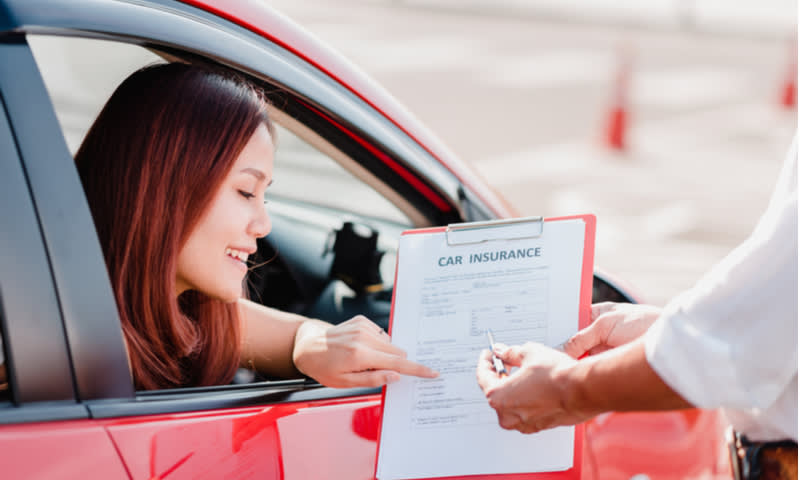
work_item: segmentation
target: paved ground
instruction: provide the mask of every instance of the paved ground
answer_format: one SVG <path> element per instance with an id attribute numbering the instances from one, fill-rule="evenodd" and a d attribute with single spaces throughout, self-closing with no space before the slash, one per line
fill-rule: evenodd
<path id="1" fill-rule="evenodd" d="M 796 31 L 759 36 L 744 32 L 723 34 L 672 28 L 647 28 L 606 22 L 571 22 L 566 18 L 539 20 L 534 12 L 521 15 L 498 12 L 489 16 L 477 9 L 433 8 L 423 2 L 376 0 L 305 1 L 279 0 L 271 3 L 370 73 L 525 214 L 550 216 L 589 212 L 598 215 L 597 264 L 633 284 L 650 302 L 661 303 L 687 287 L 749 233 L 763 208 L 797 124 L 797 111 L 780 107 L 780 91 L 789 71 Z M 631 53 L 631 89 L 627 92 L 630 127 L 627 132 L 628 147 L 623 153 L 607 149 L 602 139 L 620 54 L 624 49 Z"/>

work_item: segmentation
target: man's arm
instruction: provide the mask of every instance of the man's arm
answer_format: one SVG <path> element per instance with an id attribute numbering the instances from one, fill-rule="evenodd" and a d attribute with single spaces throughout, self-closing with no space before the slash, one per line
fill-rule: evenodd
<path id="1" fill-rule="evenodd" d="M 650 410 L 668 410 L 686 408 L 692 408 L 691 404 L 684 399 L 664 382 L 651 367 L 646 358 L 643 337 L 629 343 L 595 356 L 588 357 L 575 363 L 572 367 L 560 372 L 557 381 L 563 384 L 564 398 L 568 409 L 580 412 L 633 411 Z"/>

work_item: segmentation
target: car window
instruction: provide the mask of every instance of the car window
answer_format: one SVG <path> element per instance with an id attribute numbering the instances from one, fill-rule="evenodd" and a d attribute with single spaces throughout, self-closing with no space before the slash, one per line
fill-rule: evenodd
<path id="1" fill-rule="evenodd" d="M 140 46 L 104 40 L 38 35 L 29 35 L 27 39 L 38 65 L 54 107 L 70 152 L 74 154 L 99 111 L 121 81 L 138 68 L 165 60 L 154 52 Z M 287 128 L 279 126 L 274 177 L 278 180 L 270 189 L 270 195 L 291 200 L 350 212 L 411 226 L 411 222 L 405 214 L 372 187 L 362 181 L 336 161 Z M 275 119 L 275 124 L 280 124 L 280 119 Z"/>
<path id="2" fill-rule="evenodd" d="M 381 325 L 387 325 L 394 268 L 395 239 L 402 230 L 417 224 L 413 207 L 398 208 L 395 204 L 404 205 L 405 199 L 373 175 L 363 166 L 316 131 L 315 127 L 279 109 L 279 101 L 269 108 L 276 127 L 276 156 L 273 185 L 266 192 L 274 227 L 268 238 L 258 249 L 276 254 L 266 255 L 259 271 L 251 271 L 248 282 L 250 298 L 270 306 L 327 320 L 335 323 L 356 314 L 365 314 Z M 171 49 L 168 55 L 141 46 L 106 40 L 28 34 L 27 39 L 45 84 L 70 153 L 75 154 L 92 123 L 117 86 L 131 73 L 144 66 L 163 62 L 180 54 Z M 380 296 L 371 295 L 368 302 L 345 302 L 346 309 L 339 308 L 343 294 L 348 301 L 353 294 L 337 287 L 331 268 L 335 255 L 325 248 L 345 222 L 355 222 L 381 231 L 377 246 L 383 254 L 379 266 L 385 292 Z"/>

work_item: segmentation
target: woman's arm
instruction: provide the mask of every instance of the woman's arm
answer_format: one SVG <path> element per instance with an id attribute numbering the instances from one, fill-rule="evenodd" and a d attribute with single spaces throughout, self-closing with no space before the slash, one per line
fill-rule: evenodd
<path id="1" fill-rule="evenodd" d="M 381 328 L 365 317 L 358 316 L 336 326 L 320 321 L 276 310 L 242 299 L 239 303 L 243 327 L 242 365 L 273 376 L 292 378 L 302 373 L 327 386 L 338 387 L 379 386 L 398 379 L 400 374 L 433 378 L 438 374 L 424 366 L 407 360 L 405 352 L 390 343 L 390 338 Z"/>
<path id="2" fill-rule="evenodd" d="M 307 318 L 267 307 L 245 299 L 239 299 L 238 304 L 242 327 L 242 341 L 241 366 L 259 371 L 269 376 L 284 378 L 296 378 L 302 376 L 294 365 L 292 358 L 296 333 L 301 324 L 308 320 Z"/>

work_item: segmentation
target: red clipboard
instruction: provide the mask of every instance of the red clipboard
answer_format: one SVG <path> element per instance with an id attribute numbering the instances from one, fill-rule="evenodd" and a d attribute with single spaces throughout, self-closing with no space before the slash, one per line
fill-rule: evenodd
<path id="1" fill-rule="evenodd" d="M 591 307 L 594 261 L 594 253 L 596 218 L 593 214 L 578 215 L 546 218 L 538 217 L 544 227 L 547 223 L 569 220 L 582 220 L 585 226 L 584 235 L 583 255 L 581 270 L 578 315 L 578 329 L 586 328 L 591 323 Z M 436 477 L 427 477 L 445 480 L 479 480 L 483 479 L 490 480 L 506 479 L 511 480 L 576 480 L 581 478 L 583 463 L 583 448 L 584 424 L 577 424 L 574 431 L 573 466 L 567 470 L 559 471 L 509 474 L 501 473 Z M 527 219 L 514 219 L 491 222 L 476 222 L 468 224 L 459 224 L 447 226 L 406 230 L 402 235 L 449 233 L 453 227 L 480 227 L 487 224 L 531 220 Z M 378 427 L 378 438 L 376 448 L 376 458 L 374 475 L 377 479 L 378 459 L 383 429 L 383 411 L 387 389 L 384 385 L 381 398 L 381 414 Z M 393 328 L 396 295 L 392 295 L 391 312 L 389 327 L 390 336 Z M 397 285 L 397 275 L 398 269 L 395 269 L 395 285 Z M 398 252 L 398 266 L 402 252 Z M 452 448 L 458 448 L 457 444 Z"/>

